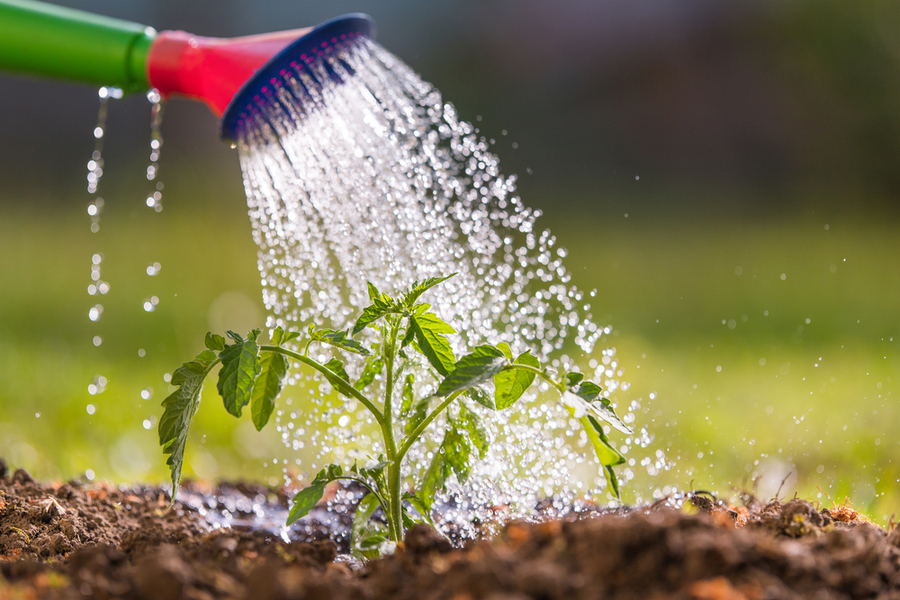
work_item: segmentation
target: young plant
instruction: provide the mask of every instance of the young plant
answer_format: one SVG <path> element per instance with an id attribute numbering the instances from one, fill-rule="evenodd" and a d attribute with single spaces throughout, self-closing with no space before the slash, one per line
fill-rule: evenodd
<path id="1" fill-rule="evenodd" d="M 160 443 L 170 466 L 174 500 L 179 485 L 190 423 L 198 408 L 202 383 L 220 362 L 217 388 L 227 411 L 238 418 L 249 403 L 253 425 L 260 431 L 268 422 L 289 370 L 289 360 L 298 361 L 320 372 L 340 394 L 357 400 L 370 412 L 381 434 L 384 452 L 365 466 L 328 465 L 296 496 L 287 521 L 288 526 L 307 514 L 321 499 L 328 483 L 339 480 L 354 481 L 367 491 L 358 506 L 352 529 L 352 548 L 359 557 L 377 556 L 387 543 L 401 541 L 406 529 L 416 522 L 430 522 L 435 497 L 453 474 L 462 483 L 468 478 L 474 456 L 484 458 L 490 442 L 477 414 L 467 404 L 472 401 L 491 411 L 511 410 L 538 378 L 557 390 L 570 413 L 580 420 L 602 466 L 612 495 L 620 496 L 614 467 L 623 463 L 625 458 L 609 441 L 601 422 L 629 435 L 631 431 L 617 416 L 597 384 L 585 380 L 580 372 L 567 372 L 560 378 L 528 351 L 514 357 L 508 344 L 479 345 L 457 361 L 447 336 L 457 332 L 418 299 L 426 292 L 450 277 L 415 282 L 396 299 L 368 284 L 370 303 L 350 331 L 308 328 L 302 352 L 296 351 L 301 333 L 275 328 L 269 344 L 258 344 L 258 328 L 244 338 L 229 330 L 228 339 L 207 333 L 205 350 L 175 371 L 170 383 L 178 388 L 161 403 L 165 409 L 159 424 Z M 460 406 L 447 416 L 443 439 L 430 464 L 416 478 L 403 484 L 404 459 L 437 417 L 455 403 Z M 343 354 L 364 359 L 360 377 L 353 383 L 339 357 L 321 363 L 308 356 L 312 344 L 324 344 Z M 421 354 L 431 369 L 439 383 L 434 394 L 417 397 L 415 381 L 424 377 L 410 353 Z M 369 327 L 377 332 L 377 343 L 369 350 L 353 338 Z M 380 376 L 383 396 L 377 403 L 367 395 L 367 388 Z M 380 507 L 387 527 L 371 518 Z"/>

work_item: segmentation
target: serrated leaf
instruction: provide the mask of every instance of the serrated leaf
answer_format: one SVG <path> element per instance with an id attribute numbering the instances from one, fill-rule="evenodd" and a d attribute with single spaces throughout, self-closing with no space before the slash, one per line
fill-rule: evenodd
<path id="1" fill-rule="evenodd" d="M 494 398 L 498 410 L 506 409 L 515 404 L 534 382 L 536 374 L 527 371 L 515 369 L 508 369 L 500 372 L 494 376 Z M 539 369 L 541 363 L 528 350 L 515 359 L 514 364 L 519 364 Z"/>
<path id="2" fill-rule="evenodd" d="M 217 352 L 219 352 L 223 350 L 225 346 L 225 340 L 223 336 L 216 334 L 211 333 L 213 332 L 207 332 L 205 340 L 205 346 L 210 350 Z"/>
<path id="3" fill-rule="evenodd" d="M 618 430 L 629 435 L 634 432 L 620 420 L 606 399 L 587 400 L 584 396 L 598 398 L 593 392 L 583 395 L 570 391 L 563 392 L 563 402 L 568 406 L 574 410 L 574 416 L 579 419 L 588 415 L 592 415 L 607 422 L 613 427 Z M 582 388 L 588 383 L 595 388 L 600 387 L 589 382 L 581 383 Z"/>
<path id="4" fill-rule="evenodd" d="M 372 304 L 364 309 L 362 314 L 357 320 L 352 330 L 352 336 L 356 335 L 368 326 L 384 316 L 388 314 L 403 313 L 403 307 L 398 305 L 396 301 L 386 294 L 380 293 L 372 283 L 368 281 L 367 285 L 370 300 Z"/>
<path id="5" fill-rule="evenodd" d="M 174 502 L 181 479 L 186 443 L 191 422 L 199 407 L 201 390 L 205 378 L 212 366 L 217 360 L 216 354 L 210 350 L 204 350 L 193 360 L 186 363 L 174 371 L 170 383 L 179 387 L 163 401 L 164 412 L 158 424 L 159 442 L 163 453 L 168 455 L 167 464 L 170 468 L 170 474 L 173 487 L 171 497 Z"/>
<path id="6" fill-rule="evenodd" d="M 355 385 L 358 390 L 363 390 L 375 380 L 377 375 L 381 374 L 384 369 L 384 364 L 382 356 L 379 354 L 373 354 L 366 360 L 361 374 Z"/>
<path id="7" fill-rule="evenodd" d="M 402 302 L 407 309 L 411 309 L 420 296 L 426 291 L 439 284 L 455 276 L 458 273 L 454 273 L 444 277 L 433 277 L 425 280 L 420 283 L 414 282 L 402 298 Z"/>
<path id="8" fill-rule="evenodd" d="M 266 352 L 260 359 L 260 373 L 254 382 L 251 394 L 251 416 L 255 427 L 259 432 L 266 425 L 275 407 L 275 401 L 283 389 L 284 381 L 288 372 L 288 363 L 284 356 L 277 352 Z"/>
<path id="9" fill-rule="evenodd" d="M 345 384 L 340 380 L 342 379 L 348 382 L 349 378 L 342 361 L 336 358 L 331 358 L 324 366 L 332 372 L 337 377 L 325 374 L 326 378 L 333 387 L 340 393 L 348 397 L 352 396 L 348 392 Z"/>
<path id="10" fill-rule="evenodd" d="M 337 331 L 332 329 L 322 328 L 324 329 L 310 330 L 309 334 L 312 341 L 316 341 L 328 344 L 338 348 L 362 355 L 368 355 L 369 351 L 360 343 L 351 338 L 348 330 Z"/>
<path id="11" fill-rule="evenodd" d="M 445 334 L 457 333 L 451 326 L 432 313 L 425 313 L 421 315 L 413 315 L 409 317 L 410 328 L 413 329 L 418 350 L 427 358 L 432 366 L 442 375 L 446 377 L 454 367 L 456 360 L 449 342 Z"/>
<path id="12" fill-rule="evenodd" d="M 490 445 L 489 438 L 487 432 L 483 427 L 477 414 L 460 404 L 459 416 L 457 425 L 467 433 L 471 443 L 478 452 L 479 458 L 483 459 Z"/>
<path id="13" fill-rule="evenodd" d="M 324 494 L 326 483 L 317 483 L 303 489 L 294 497 L 294 504 L 287 518 L 286 525 L 289 526 L 308 514 L 317 504 Z"/>
<path id="14" fill-rule="evenodd" d="M 494 395 L 489 392 L 480 386 L 475 386 L 465 391 L 465 395 L 479 404 L 491 410 L 497 410 L 497 406 L 495 400 Z"/>
<path id="15" fill-rule="evenodd" d="M 420 490 L 418 495 L 425 507 L 426 511 L 430 511 L 433 505 L 435 493 L 444 489 L 447 480 L 451 474 L 456 474 L 459 483 L 465 483 L 471 469 L 469 461 L 471 450 L 470 442 L 458 430 L 452 429 L 446 432 L 444 439 L 423 478 Z"/>
<path id="16" fill-rule="evenodd" d="M 222 364 L 217 384 L 218 391 L 223 400 L 226 410 L 231 414 L 237 417 L 241 416 L 243 407 L 249 403 L 254 382 L 260 371 L 256 338 L 260 334 L 260 329 L 254 329 L 248 335 L 247 341 L 232 331 L 225 332 L 235 343 L 227 346 L 218 354 Z"/>
<path id="17" fill-rule="evenodd" d="M 436 395 L 445 396 L 457 391 L 473 387 L 492 378 L 508 364 L 508 360 L 502 351 L 493 346 L 487 345 L 476 346 L 473 352 L 461 358 L 455 365 L 453 369 L 439 385 Z"/>

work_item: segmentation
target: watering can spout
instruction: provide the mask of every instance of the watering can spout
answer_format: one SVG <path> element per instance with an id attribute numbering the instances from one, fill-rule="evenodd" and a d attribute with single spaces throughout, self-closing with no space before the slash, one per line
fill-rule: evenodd
<path id="1" fill-rule="evenodd" d="M 227 39 L 197 36 L 183 31 L 162 31 L 154 40 L 150 47 L 147 59 L 147 74 L 149 85 L 159 90 L 163 96 L 180 95 L 204 101 L 217 117 L 221 117 L 230 102 L 242 85 L 273 57 L 294 41 L 310 32 L 312 28 L 300 29 Z"/>
<path id="2" fill-rule="evenodd" d="M 267 88 L 265 84 L 286 71 L 350 40 L 371 36 L 374 28 L 371 18 L 357 14 L 337 18 L 315 27 L 226 39 L 198 36 L 182 31 L 165 31 L 158 33 L 151 27 L 32 0 L 0 0 L 0 69 L 100 85 L 119 87 L 130 92 L 155 88 L 165 97 L 181 95 L 205 102 L 216 116 L 222 118 L 222 136 L 233 140 L 236 128 L 244 117 L 249 103 Z"/>

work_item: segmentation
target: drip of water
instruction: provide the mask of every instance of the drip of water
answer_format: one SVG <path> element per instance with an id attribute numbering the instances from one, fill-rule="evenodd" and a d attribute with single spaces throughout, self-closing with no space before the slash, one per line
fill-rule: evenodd
<path id="1" fill-rule="evenodd" d="M 505 177 L 486 140 L 408 66 L 375 43 L 364 38 L 351 46 L 333 49 L 309 75 L 306 71 L 283 72 L 285 86 L 272 86 L 266 104 L 238 134 L 238 146 L 270 326 L 298 328 L 310 322 L 345 329 L 368 302 L 366 281 L 391 294 L 423 278 L 459 273 L 426 298 L 437 314 L 457 328 L 456 356 L 475 344 L 507 342 L 516 353 L 530 349 L 560 370 L 588 361 L 600 337 L 611 332 L 591 320 L 589 299 L 572 283 L 555 236 L 535 228 L 539 212 L 526 207 L 516 193 L 515 176 Z M 513 512 L 531 510 L 539 499 L 553 495 L 563 503 L 606 486 L 584 433 L 552 393 L 524 398 L 517 410 L 484 415 L 494 441 L 485 459 L 475 464 L 468 484 L 452 483 L 444 514 L 465 528 L 472 519 L 471 509 L 505 503 Z M 313 461 L 296 465 L 311 471 L 327 461 L 364 460 L 382 450 L 374 440 L 371 420 L 353 404 L 338 403 L 318 378 L 310 374 L 293 381 L 306 397 L 275 414 L 284 444 L 296 451 L 313 451 Z M 610 393 L 628 386 L 621 381 L 613 347 L 581 367 Z M 427 465 L 440 438 L 441 422 L 435 423 L 431 441 L 417 445 L 410 455 L 410 465 Z M 646 429 L 620 442 L 624 453 L 651 443 Z M 432 393 L 435 381 L 418 381 L 418 395 Z M 633 405 L 622 416 L 626 422 L 634 422 Z M 627 467 L 620 476 L 625 482 L 634 475 Z"/>
<path id="2" fill-rule="evenodd" d="M 160 92 L 154 88 L 147 93 L 147 98 L 151 104 L 151 134 L 149 164 L 146 173 L 147 181 L 156 181 L 159 171 L 159 158 L 163 142 L 161 132 L 161 128 L 163 113 L 163 102 Z M 146 204 L 156 212 L 161 212 L 163 208 L 161 201 L 164 186 L 162 182 L 158 181 L 153 192 L 148 195 Z"/>
<path id="3" fill-rule="evenodd" d="M 121 99 L 123 95 L 122 90 L 114 87 L 101 87 L 98 92 L 100 104 L 98 111 L 97 123 L 93 131 L 95 143 L 91 158 L 87 165 L 87 192 L 92 195 L 92 201 L 88 204 L 87 211 L 91 222 L 90 227 L 91 233 L 98 233 L 100 229 L 100 216 L 104 207 L 104 199 L 97 195 L 98 187 L 103 174 L 104 161 L 102 155 L 103 145 L 105 134 L 109 99 Z M 88 285 L 87 291 L 90 296 L 106 295 L 109 291 L 111 285 L 102 279 L 102 268 L 103 254 L 96 253 L 91 256 L 91 281 Z M 106 378 L 98 375 L 88 387 L 88 391 L 92 395 L 102 393 L 106 388 Z M 98 322 L 104 312 L 102 303 L 97 303 L 88 310 L 88 317 L 93 322 Z M 100 335 L 93 335 L 92 344 L 97 348 L 104 342 Z M 98 384 L 102 379 L 102 385 Z"/>

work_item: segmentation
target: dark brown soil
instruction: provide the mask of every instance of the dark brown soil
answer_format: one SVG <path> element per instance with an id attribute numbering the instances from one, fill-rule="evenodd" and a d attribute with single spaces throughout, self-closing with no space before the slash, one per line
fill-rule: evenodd
<path id="1" fill-rule="evenodd" d="M 120 598 L 158 600 L 230 598 L 275 599 L 406 599 L 489 600 L 630 598 L 639 599 L 747 600 L 774 598 L 872 598 L 900 600 L 900 531 L 887 532 L 865 521 L 848 506 L 820 510 L 803 500 L 762 504 L 748 498 L 745 506 L 731 508 L 703 494 L 692 495 L 678 511 L 666 503 L 611 512 L 591 511 L 563 520 L 508 524 L 498 537 L 455 548 L 429 528 L 414 528 L 395 555 L 363 565 L 339 559 L 349 514 L 341 508 L 291 533 L 291 542 L 273 533 L 242 528 L 240 515 L 265 507 L 286 507 L 283 494 L 253 486 L 223 486 L 213 491 L 189 486 L 185 496 L 209 498 L 205 504 L 179 502 L 167 512 L 167 498 L 160 488 L 37 484 L 24 470 L 9 474 L 0 460 L 0 600 L 26 598 Z M 213 529 L 201 513 L 214 506 L 227 513 L 232 527 Z"/>

